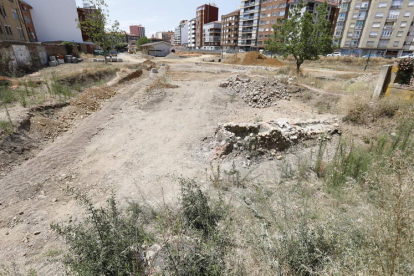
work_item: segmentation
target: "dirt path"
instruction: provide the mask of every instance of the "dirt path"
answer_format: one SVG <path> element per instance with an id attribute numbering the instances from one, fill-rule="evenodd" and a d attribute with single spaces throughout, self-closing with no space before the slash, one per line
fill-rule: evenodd
<path id="1" fill-rule="evenodd" d="M 203 179 L 210 162 L 202 148 L 202 141 L 204 137 L 212 136 L 218 124 L 222 122 L 252 122 L 258 118 L 269 120 L 277 118 L 308 119 L 324 116 L 312 113 L 312 108 L 298 101 L 281 101 L 276 108 L 258 109 L 247 107 L 241 99 L 232 99 L 218 87 L 219 83 L 239 71 L 218 65 L 201 66 L 188 62 L 176 62 L 170 61 L 171 72 L 167 78 L 168 82 L 180 86 L 175 89 L 158 89 L 147 91 L 146 87 L 158 77 L 164 78 L 162 68 L 159 74 L 150 74 L 147 78 L 129 83 L 109 102 L 98 112 L 85 119 L 77 126 L 57 139 L 34 158 L 21 165 L 0 181 L 0 265 L 14 261 L 22 267 L 36 269 L 39 275 L 64 275 L 64 271 L 55 260 L 62 254 L 62 242 L 50 229 L 50 222 L 67 222 L 71 216 L 77 217 L 82 213 L 78 205 L 65 191 L 66 186 L 79 189 L 93 198 L 94 202 L 103 202 L 113 192 L 120 201 L 141 199 L 143 195 L 154 201 L 175 201 L 179 188 L 177 178 L 182 177 Z"/>

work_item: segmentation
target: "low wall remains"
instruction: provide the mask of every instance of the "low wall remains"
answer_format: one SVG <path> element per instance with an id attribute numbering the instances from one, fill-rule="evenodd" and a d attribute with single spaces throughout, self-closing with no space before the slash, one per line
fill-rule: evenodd
<path id="1" fill-rule="evenodd" d="M 0 42 L 0 76 L 7 76 L 12 77 L 22 75 L 23 73 L 36 71 L 43 67 L 48 65 L 49 60 L 49 56 L 66 55 L 68 54 L 65 45 L 54 43 L 36 43 L 14 42 Z M 92 52 L 95 47 L 91 45 L 80 44 L 81 51 L 87 53 Z M 73 44 L 73 51 L 70 55 L 79 55 L 77 44 Z"/>

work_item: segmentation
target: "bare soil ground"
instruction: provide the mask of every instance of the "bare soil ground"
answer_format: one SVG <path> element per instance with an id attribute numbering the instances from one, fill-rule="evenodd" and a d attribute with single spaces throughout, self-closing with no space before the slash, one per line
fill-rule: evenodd
<path id="1" fill-rule="evenodd" d="M 210 149 L 205 147 L 204 141 L 213 137 L 218 125 L 225 122 L 250 123 L 284 118 L 291 121 L 332 119 L 338 121 L 340 117 L 327 111 L 319 112 L 301 96 L 279 101 L 277 106 L 263 109 L 251 108 L 240 98 L 219 87 L 220 83 L 237 74 L 254 75 L 258 72 L 241 70 L 234 66 L 215 63 L 202 63 L 202 56 L 173 60 L 155 59 L 160 64 L 164 63 L 168 66 L 161 66 L 158 74 L 146 71 L 143 77 L 119 85 L 113 88 L 116 92 L 114 96 L 103 101 L 100 110 L 74 122 L 63 132 L 47 143 L 38 151 L 0 178 L 0 265 L 10 265 L 13 261 L 25 270 L 33 268 L 41 275 L 65 275 L 59 260 L 64 254 L 64 243 L 49 229 L 52 222 L 62 223 L 82 216 L 81 208 L 67 189 L 72 188 L 77 189 L 90 196 L 94 202 L 103 203 L 112 193 L 122 202 L 146 198 L 155 203 L 164 201 L 175 202 L 179 189 L 177 178 L 182 177 L 204 179 L 211 163 L 220 161 L 211 159 Z M 267 160 L 257 165 L 258 175 L 266 179 L 280 160 Z M 245 160 L 222 160 L 223 166 L 229 166 L 235 161 L 240 166 Z M 137 57 L 125 56 L 125 61 L 133 63 L 145 61 Z M 344 74 L 328 70 L 327 75 Z M 75 70 L 83 70 L 83 64 Z M 317 75 L 324 75 L 323 69 Z M 39 74 L 48 74 L 47 70 Z"/>

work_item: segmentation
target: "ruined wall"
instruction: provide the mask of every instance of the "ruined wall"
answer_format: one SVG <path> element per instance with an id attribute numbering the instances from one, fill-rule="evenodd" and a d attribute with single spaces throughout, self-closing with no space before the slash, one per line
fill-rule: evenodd
<path id="1" fill-rule="evenodd" d="M 0 76 L 7 76 L 11 77 L 18 76 L 26 72 L 32 72 L 38 70 L 43 67 L 48 65 L 49 60 L 49 56 L 67 55 L 67 51 L 65 46 L 60 44 L 33 43 L 13 42 L 0 42 Z M 73 46 L 73 55 L 78 55 L 79 51 L 75 43 Z"/>

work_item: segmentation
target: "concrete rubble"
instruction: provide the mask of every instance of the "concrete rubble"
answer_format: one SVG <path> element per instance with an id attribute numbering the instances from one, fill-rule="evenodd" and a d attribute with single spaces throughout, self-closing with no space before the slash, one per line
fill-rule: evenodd
<path id="1" fill-rule="evenodd" d="M 275 78 L 257 79 L 243 78 L 238 75 L 224 82 L 222 82 L 219 86 L 223 88 L 230 89 L 239 94 L 249 106 L 256 108 L 264 108 L 273 106 L 277 105 L 277 100 L 290 100 L 292 93 L 300 92 L 300 88 L 293 86 L 289 85 L 283 81 Z"/>
<path id="2" fill-rule="evenodd" d="M 327 139 L 331 139 L 333 135 L 341 134 L 341 132 L 336 126 L 335 121 L 329 120 L 309 120 L 302 122 L 290 123 L 285 118 L 268 122 L 254 123 L 230 123 L 220 124 L 215 133 L 214 140 L 210 142 L 210 148 L 213 148 L 213 158 L 221 158 L 230 155 L 239 155 L 243 153 L 249 156 L 253 155 L 258 156 L 268 155 L 272 156 L 276 156 L 278 152 L 284 151 L 290 147 L 306 140 L 317 139 L 324 135 Z"/>

